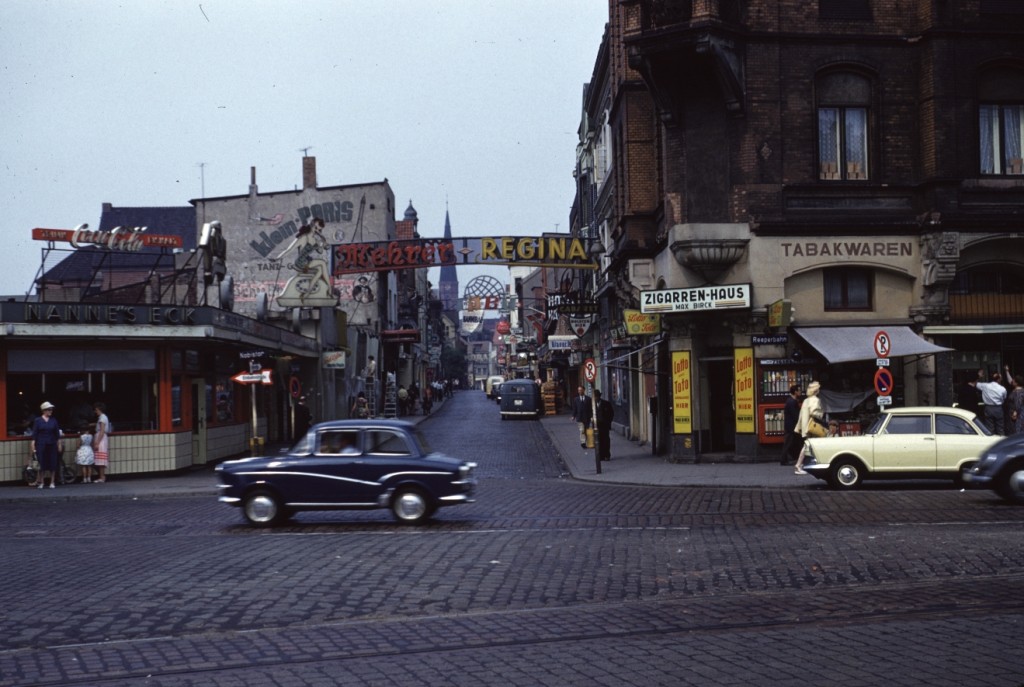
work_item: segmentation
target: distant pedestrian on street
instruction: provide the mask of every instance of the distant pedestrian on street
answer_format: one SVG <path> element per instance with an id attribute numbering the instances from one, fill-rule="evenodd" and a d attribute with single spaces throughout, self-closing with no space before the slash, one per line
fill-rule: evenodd
<path id="1" fill-rule="evenodd" d="M 397 394 L 398 408 L 399 416 L 406 416 L 409 412 L 409 395 L 408 391 L 404 385 L 400 385 Z"/>
<path id="2" fill-rule="evenodd" d="M 312 424 L 312 417 L 310 408 L 307 404 L 306 397 L 303 396 L 298 399 L 294 409 L 294 431 L 293 442 L 296 442 L 305 436 Z"/>
<path id="3" fill-rule="evenodd" d="M 350 418 L 365 419 L 369 418 L 369 411 L 368 402 L 364 392 L 359 391 L 350 411 Z"/>
<path id="4" fill-rule="evenodd" d="M 598 456 L 601 461 L 610 461 L 610 431 L 612 422 L 614 418 L 614 409 L 609 401 L 601 399 L 601 392 L 595 389 L 594 393 L 595 419 L 598 441 Z"/>
<path id="5" fill-rule="evenodd" d="M 586 448 L 586 430 L 591 413 L 591 406 L 590 399 L 586 396 L 585 391 L 583 386 L 578 386 L 577 391 L 577 395 L 572 402 L 572 420 L 577 423 L 581 448 Z"/>
<path id="6" fill-rule="evenodd" d="M 40 470 L 37 487 L 40 489 L 44 488 L 47 473 L 50 477 L 49 488 L 54 489 L 59 467 L 59 444 L 61 436 L 61 432 L 58 421 L 53 416 L 54 405 L 48 402 L 43 402 L 40 407 L 41 416 L 34 419 L 31 428 L 31 451 L 35 454 L 40 465 Z"/>
<path id="7" fill-rule="evenodd" d="M 810 437 L 810 422 L 812 418 L 820 422 L 823 418 L 824 414 L 819 396 L 820 382 L 814 381 L 808 385 L 807 396 L 801 405 L 797 425 L 794 431 L 800 435 L 804 442 Z M 794 472 L 801 475 L 808 474 L 802 468 L 805 452 L 801 450 L 798 457 Z"/>
<path id="8" fill-rule="evenodd" d="M 802 437 L 795 431 L 799 417 L 801 402 L 800 403 L 801 390 L 799 385 L 790 385 L 789 394 L 784 407 L 784 417 L 783 450 L 780 464 L 785 465 L 795 464 L 803 443 Z"/>
<path id="9" fill-rule="evenodd" d="M 109 434 L 111 430 L 111 424 L 106 412 L 106 405 L 102 402 L 96 402 L 93 407 L 97 419 L 95 424 L 96 430 L 94 441 L 94 462 L 98 476 L 94 483 L 105 483 L 106 479 L 105 475 L 109 465 Z"/>

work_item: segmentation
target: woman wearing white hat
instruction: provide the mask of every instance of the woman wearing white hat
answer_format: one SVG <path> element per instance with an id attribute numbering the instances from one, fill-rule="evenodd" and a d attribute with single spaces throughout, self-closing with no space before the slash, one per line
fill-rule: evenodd
<path id="1" fill-rule="evenodd" d="M 40 407 L 42 416 L 33 420 L 31 449 L 38 459 L 40 466 L 40 475 L 37 487 L 41 490 L 44 486 L 48 474 L 50 478 L 49 488 L 55 488 L 55 482 L 58 474 L 59 458 L 58 446 L 61 434 L 60 428 L 56 419 L 52 417 L 54 406 L 50 402 L 43 402 Z"/>

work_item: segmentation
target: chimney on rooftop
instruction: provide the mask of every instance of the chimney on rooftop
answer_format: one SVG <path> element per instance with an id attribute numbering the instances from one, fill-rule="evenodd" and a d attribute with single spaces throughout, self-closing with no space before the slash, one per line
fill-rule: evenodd
<path id="1" fill-rule="evenodd" d="M 316 158 L 313 156 L 303 156 L 302 161 L 303 187 L 305 189 L 315 189 L 317 185 L 316 172 Z"/>

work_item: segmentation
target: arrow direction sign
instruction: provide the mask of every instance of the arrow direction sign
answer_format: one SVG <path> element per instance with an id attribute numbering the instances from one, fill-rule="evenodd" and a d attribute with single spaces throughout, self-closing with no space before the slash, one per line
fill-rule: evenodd
<path id="1" fill-rule="evenodd" d="M 263 369 L 253 373 L 245 372 L 241 372 L 232 377 L 232 381 L 242 384 L 255 384 L 272 385 L 271 369 Z"/>

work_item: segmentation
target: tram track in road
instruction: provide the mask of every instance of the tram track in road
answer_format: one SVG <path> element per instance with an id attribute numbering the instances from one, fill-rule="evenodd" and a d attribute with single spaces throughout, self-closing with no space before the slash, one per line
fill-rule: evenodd
<path id="1" fill-rule="evenodd" d="M 685 642 L 695 637 L 705 644 L 736 645 L 745 636 L 777 636 L 810 635 L 824 644 L 832 634 L 861 636 L 860 649 L 893 641 L 900 633 L 881 631 L 887 626 L 940 624 L 955 616 L 961 625 L 980 625 L 992 621 L 1018 627 L 1024 622 L 1024 601 L 1011 591 L 1022 587 L 1024 575 L 1016 574 L 982 579 L 945 579 L 813 590 L 740 593 L 701 598 L 603 602 L 538 608 L 316 622 L 225 632 L 204 632 L 126 640 L 0 651 L 0 687 L 121 684 L 238 684 L 248 670 L 255 675 L 301 674 L 303 670 L 323 666 L 343 672 L 346 665 L 395 661 L 416 662 L 420 656 L 442 663 L 457 655 L 490 656 L 506 650 L 551 651 L 566 655 L 596 646 Z"/>

